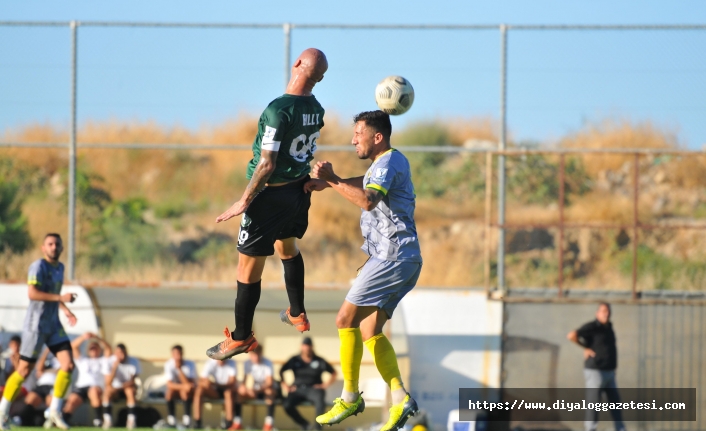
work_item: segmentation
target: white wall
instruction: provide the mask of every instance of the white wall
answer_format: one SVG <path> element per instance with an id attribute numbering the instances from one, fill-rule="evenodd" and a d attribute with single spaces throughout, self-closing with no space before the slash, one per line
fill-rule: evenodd
<path id="1" fill-rule="evenodd" d="M 24 320 L 29 301 L 26 284 L 0 284 L 0 343 L 4 348 L 12 335 L 21 333 Z M 60 319 L 70 337 L 76 336 L 88 331 L 98 333 L 99 327 L 93 303 L 85 287 L 68 285 L 63 287 L 62 293 L 74 293 L 78 295 L 76 301 L 67 305 L 77 317 L 77 324 L 73 327 L 69 326 L 64 314 L 60 312 Z"/>
<path id="2" fill-rule="evenodd" d="M 458 408 L 458 388 L 498 388 L 500 384 L 501 361 L 502 303 L 498 301 L 489 301 L 483 291 L 451 289 L 414 289 L 403 300 L 393 316 L 392 327 L 393 342 L 398 353 L 409 355 L 410 373 L 408 388 L 420 407 L 430 414 L 434 429 L 445 429 L 449 412 Z"/>

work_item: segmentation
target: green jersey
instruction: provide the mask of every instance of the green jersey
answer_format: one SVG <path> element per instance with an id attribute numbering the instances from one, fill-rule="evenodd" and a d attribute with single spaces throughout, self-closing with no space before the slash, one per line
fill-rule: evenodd
<path id="1" fill-rule="evenodd" d="M 256 167 L 259 162 L 262 150 L 277 152 L 276 165 L 275 169 L 267 183 L 280 183 L 289 182 L 302 177 L 311 171 L 310 162 L 316 149 L 316 142 L 324 125 L 324 110 L 314 96 L 298 96 L 285 94 L 271 102 L 261 115 L 258 126 L 258 132 L 253 144 L 253 157 L 247 167 L 247 178 L 251 179 Z"/>

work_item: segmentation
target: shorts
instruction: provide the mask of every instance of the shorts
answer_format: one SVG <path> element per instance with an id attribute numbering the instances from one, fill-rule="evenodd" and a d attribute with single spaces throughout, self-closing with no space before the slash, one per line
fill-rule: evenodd
<path id="1" fill-rule="evenodd" d="M 125 400 L 127 399 L 124 388 L 118 388 L 112 387 L 111 396 L 111 400 L 114 401 Z"/>
<path id="2" fill-rule="evenodd" d="M 40 396 L 43 401 L 48 395 L 53 394 L 54 385 L 40 385 L 42 386 L 38 386 L 30 392 L 33 392 Z"/>
<path id="3" fill-rule="evenodd" d="M 311 178 L 307 176 L 301 179 L 278 187 L 267 187 L 257 195 L 243 215 L 238 236 L 238 252 L 250 256 L 270 256 L 274 254 L 274 241 L 295 237 L 301 239 L 308 228 L 308 213 L 311 203 L 311 193 L 304 193 L 303 185 Z"/>
<path id="4" fill-rule="evenodd" d="M 389 319 L 402 298 L 414 288 L 420 275 L 422 266 L 422 262 L 386 261 L 371 257 L 364 265 L 355 280 L 346 297 L 347 301 L 358 306 L 375 306 L 385 311 Z"/>
<path id="5" fill-rule="evenodd" d="M 84 403 L 88 400 L 88 392 L 90 388 L 91 387 L 85 387 L 79 388 L 77 387 L 73 389 L 72 393 L 77 395 L 81 398 Z"/>
<path id="6" fill-rule="evenodd" d="M 49 350 L 55 355 L 60 351 L 67 350 L 71 350 L 70 340 L 60 324 L 58 329 L 51 333 L 44 333 L 37 331 L 33 331 L 23 330 L 21 339 L 20 354 L 21 359 L 31 363 L 35 363 L 44 345 L 48 346 Z"/>

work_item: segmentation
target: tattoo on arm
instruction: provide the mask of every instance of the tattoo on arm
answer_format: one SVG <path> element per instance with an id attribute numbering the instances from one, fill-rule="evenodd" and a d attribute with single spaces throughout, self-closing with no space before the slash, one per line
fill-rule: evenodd
<path id="1" fill-rule="evenodd" d="M 267 182 L 274 171 L 276 156 L 276 152 L 263 151 L 260 162 L 257 165 L 249 183 L 244 193 L 247 202 L 251 202 L 254 197 L 264 189 Z"/>
<path id="2" fill-rule="evenodd" d="M 373 208 L 382 200 L 384 196 L 380 191 L 372 189 L 365 189 L 365 194 L 367 201 Z"/>

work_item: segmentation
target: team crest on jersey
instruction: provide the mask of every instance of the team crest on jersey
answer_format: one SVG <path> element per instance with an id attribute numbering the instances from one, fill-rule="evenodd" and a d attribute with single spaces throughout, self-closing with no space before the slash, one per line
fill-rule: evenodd
<path id="1" fill-rule="evenodd" d="M 245 214 L 244 213 L 240 224 L 242 228 L 246 228 L 250 225 L 252 221 L 251 218 Z"/>
<path id="2" fill-rule="evenodd" d="M 388 171 L 388 169 L 386 168 L 377 168 L 375 175 L 375 179 L 384 179 Z"/>

